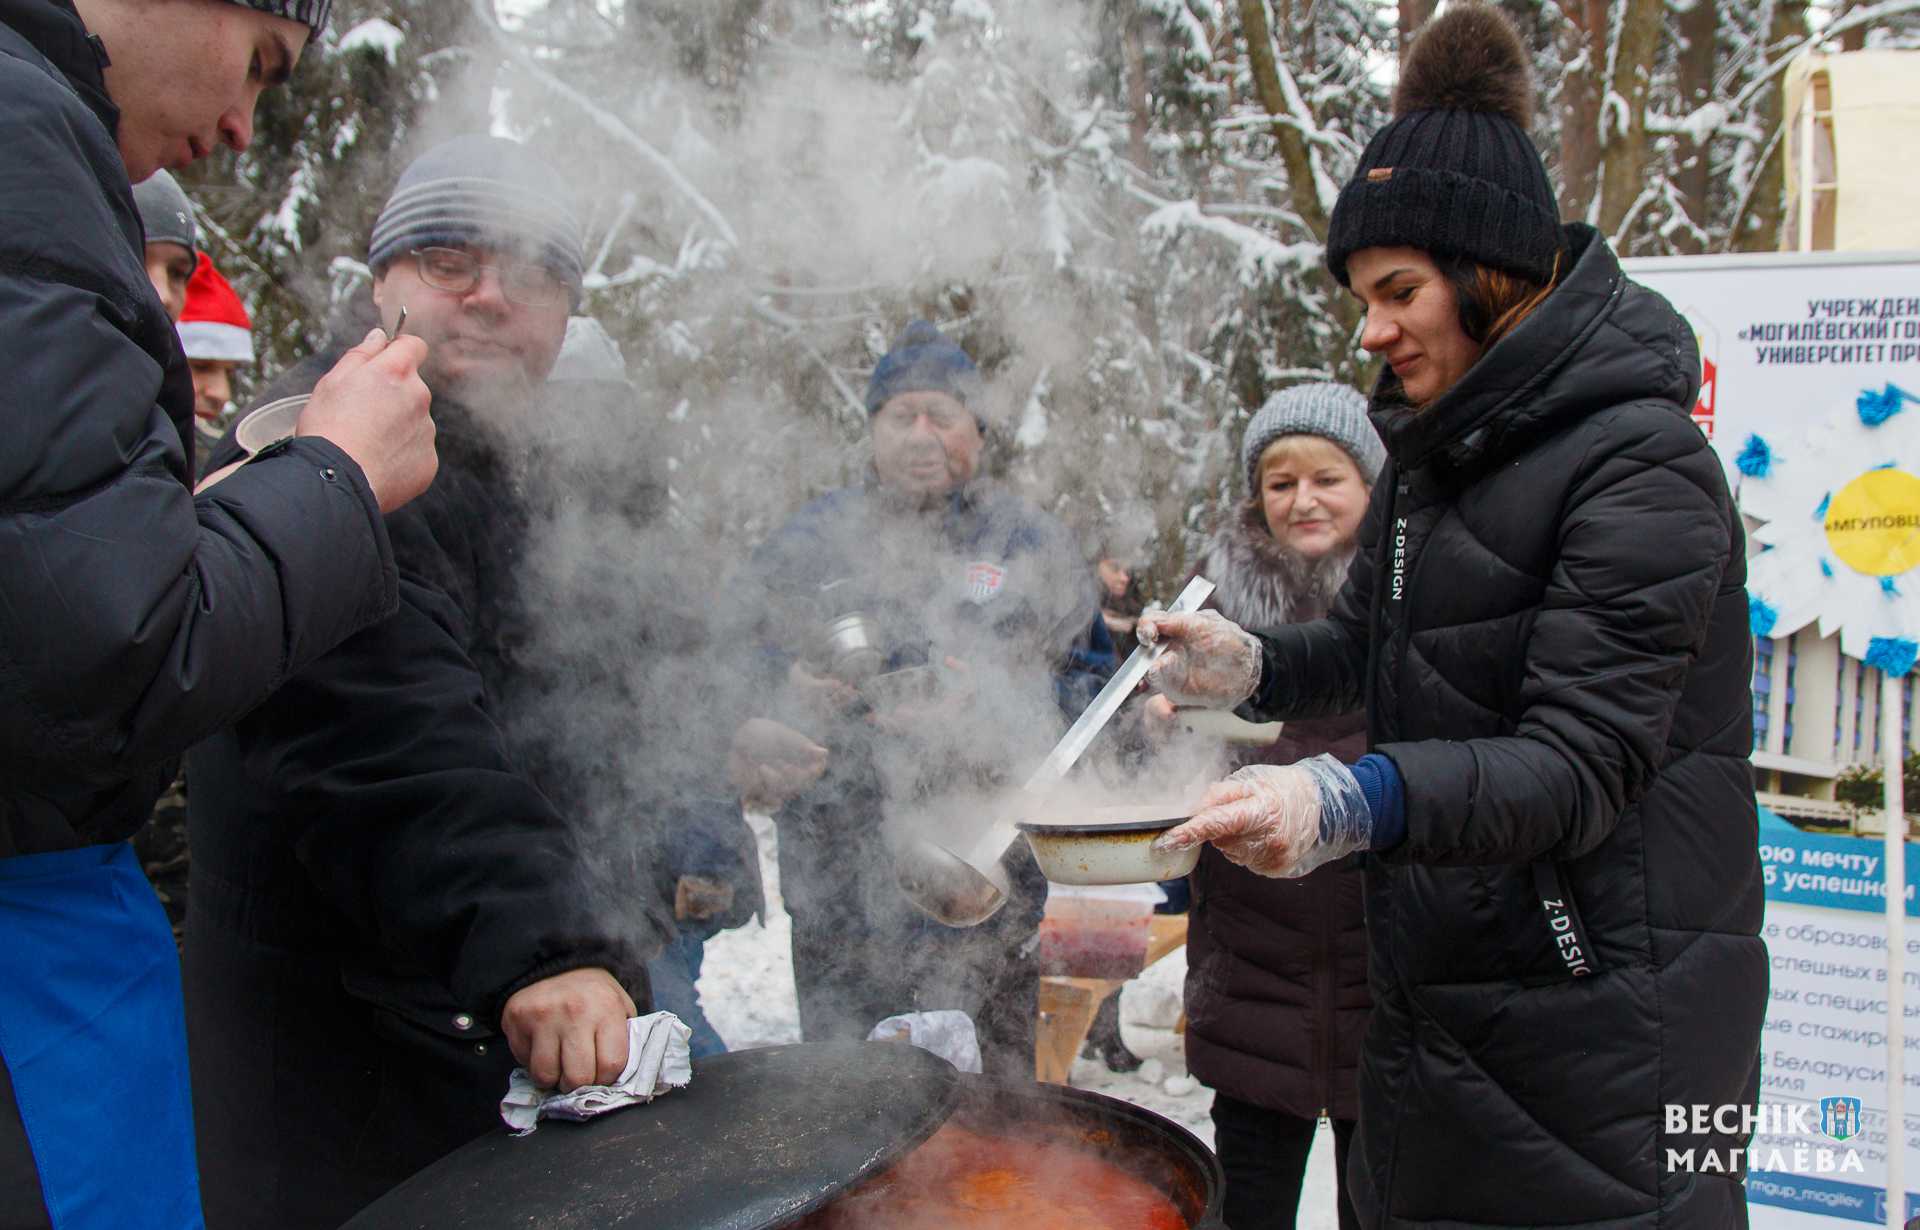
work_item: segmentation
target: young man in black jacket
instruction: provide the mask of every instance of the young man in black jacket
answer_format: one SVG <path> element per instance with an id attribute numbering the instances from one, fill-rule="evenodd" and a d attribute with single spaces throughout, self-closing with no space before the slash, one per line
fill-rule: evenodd
<path id="1" fill-rule="evenodd" d="M 0 1225 L 188 1228 L 199 1223 L 177 960 L 165 918 L 125 840 L 145 821 L 186 746 L 258 703 L 280 680 L 394 607 L 395 575 L 382 515 L 426 487 L 435 465 L 421 342 L 368 337 L 321 384 L 300 423 L 302 438 L 201 500 L 190 494 L 192 384 L 170 320 L 148 277 L 131 184 L 226 146 L 246 148 L 259 93 L 285 78 L 327 13 L 325 0 L 0 0 L 0 371 L 8 444 L 0 460 L 0 937 Z"/>
<path id="2" fill-rule="evenodd" d="M 657 941 L 643 905 L 624 929 L 582 886 L 587 845 L 573 777 L 554 769 L 521 704 L 539 685 L 539 657 L 524 652 L 533 609 L 522 601 L 528 514 L 516 468 L 541 426 L 539 399 L 582 280 L 582 231 L 551 167 L 512 141 L 468 135 L 429 150 L 406 170 L 372 230 L 373 305 L 392 328 L 401 308 L 432 349 L 422 373 L 434 393 L 443 465 L 426 495 L 387 521 L 401 582 L 399 610 L 292 677 L 272 699 L 193 751 L 187 1001 L 207 1224 L 212 1227 L 332 1228 L 418 1169 L 491 1127 L 516 1060 L 542 1085 L 569 1088 L 617 1079 L 627 1060 L 627 1020 L 646 997 L 644 962 Z M 330 358 L 325 354 L 294 368 L 262 400 L 304 391 Z M 213 456 L 216 468 L 236 455 L 231 437 Z"/>

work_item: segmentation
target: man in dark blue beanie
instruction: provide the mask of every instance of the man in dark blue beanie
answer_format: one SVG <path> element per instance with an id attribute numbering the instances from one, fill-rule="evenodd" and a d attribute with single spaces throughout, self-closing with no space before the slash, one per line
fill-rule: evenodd
<path id="1" fill-rule="evenodd" d="M 942 392 L 970 407 L 979 407 L 984 390 L 976 365 L 968 355 L 929 321 L 920 320 L 910 323 L 875 367 L 868 386 L 865 402 L 869 414 L 877 413 L 896 394 L 916 391 Z"/>
<path id="2" fill-rule="evenodd" d="M 974 480 L 985 443 L 984 388 L 973 360 L 929 322 L 916 321 L 909 325 L 874 369 L 865 398 L 873 440 L 873 458 L 881 489 L 897 497 L 930 500 L 943 499 Z"/>
<path id="3" fill-rule="evenodd" d="M 754 555 L 767 617 L 752 668 L 770 671 L 758 691 L 768 705 L 737 728 L 734 778 L 750 805 L 772 810 L 780 826 L 781 883 L 789 911 L 802 1032 L 807 1039 L 862 1038 L 885 1016 L 923 1010 L 958 1009 L 972 1017 L 987 1072 L 1024 1080 L 1032 1078 L 1038 973 L 1033 948 L 1046 888 L 1023 844 L 1007 854 L 1010 901 L 978 928 L 947 927 L 921 911 L 900 889 L 892 852 L 897 840 L 936 835 L 961 849 L 989 811 L 964 800 L 1022 778 L 1090 690 L 1074 655 L 1086 650 L 1099 616 L 1094 588 L 1072 536 L 1058 521 L 979 473 L 986 405 L 980 374 L 966 353 L 927 322 L 913 323 L 876 367 L 867 391 L 874 464 L 868 482 L 827 494 L 803 508 Z M 873 654 L 835 654 L 819 632 L 843 627 L 861 615 Z"/>

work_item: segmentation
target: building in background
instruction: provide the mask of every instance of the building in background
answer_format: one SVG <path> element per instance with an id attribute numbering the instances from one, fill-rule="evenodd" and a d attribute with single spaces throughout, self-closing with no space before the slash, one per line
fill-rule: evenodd
<path id="1" fill-rule="evenodd" d="M 1866 50 L 1796 57 L 1785 74 L 1786 216 L 1780 239 L 1783 251 L 1890 252 L 1920 248 L 1912 207 L 1920 158 L 1920 96 L 1912 86 L 1920 77 L 1920 51 Z M 1785 816 L 1877 835 L 1884 830 L 1878 811 L 1859 811 L 1834 801 L 1834 780 L 1849 769 L 1879 762 L 1879 673 L 1841 654 L 1837 638 L 1822 639 L 1812 625 L 1788 637 L 1757 637 L 1753 691 L 1756 779 L 1762 803 Z M 1910 678 L 1902 689 L 1906 750 L 1916 751 L 1914 714 L 1917 690 Z"/>
<path id="2" fill-rule="evenodd" d="M 1868 834 L 1884 832 L 1878 811 L 1858 811 L 1834 800 L 1834 781 L 1850 768 L 1877 764 L 1879 743 L 1879 672 L 1841 654 L 1838 637 L 1821 638 L 1813 625 L 1788 637 L 1756 637 L 1753 689 L 1755 780 L 1762 804 L 1783 816 Z M 1902 689 L 1906 749 L 1919 752 L 1914 719 L 1918 691 L 1910 677 Z"/>
<path id="3" fill-rule="evenodd" d="M 1912 249 L 1919 245 L 1913 216 L 1914 167 L 1920 164 L 1920 94 L 1913 86 L 1920 78 L 1920 50 L 1865 50 L 1835 54 L 1806 54 L 1795 58 L 1785 74 L 1786 214 L 1780 240 L 1783 251 L 1858 251 Z"/>

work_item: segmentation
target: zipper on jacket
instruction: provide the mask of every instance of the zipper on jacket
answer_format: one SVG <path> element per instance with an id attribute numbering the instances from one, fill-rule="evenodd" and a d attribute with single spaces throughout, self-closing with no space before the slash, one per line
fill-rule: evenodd
<path id="1" fill-rule="evenodd" d="M 1391 554 L 1400 503 L 1409 493 L 1408 483 L 1400 476 L 1398 464 L 1391 462 L 1395 484 L 1389 494 L 1382 526 L 1383 536 L 1376 553 L 1376 570 L 1369 627 L 1370 631 L 1363 699 L 1366 703 L 1370 750 L 1378 742 L 1379 728 L 1371 695 L 1376 685 L 1386 594 L 1390 581 L 1386 566 Z M 1379 1202 L 1377 1226 L 1386 1226 L 1391 1219 L 1399 1150 L 1401 1146 L 1405 1104 L 1403 1099 L 1395 1105 L 1389 1128 L 1389 1151 L 1384 1163 L 1384 1183 L 1377 1195 Z M 1392 951 L 1391 935 L 1399 920 L 1397 908 L 1385 922 Z M 1398 986 L 1406 985 L 1395 960 L 1390 969 L 1392 979 Z M 1373 945 L 1369 937 L 1368 957 L 1371 962 Z M 1396 874 L 1390 870 L 1381 874 Z"/>
<path id="2" fill-rule="evenodd" d="M 1318 1041 L 1320 1052 L 1315 1070 L 1322 1119 L 1331 1119 L 1331 1109 L 1334 1062 L 1332 1033 L 1337 1019 L 1337 1012 L 1333 1001 L 1335 992 L 1332 917 L 1336 901 L 1326 900 L 1317 912 L 1320 932 L 1320 989 Z M 1338 893 L 1330 882 L 1320 886 L 1323 897 L 1337 899 Z"/>

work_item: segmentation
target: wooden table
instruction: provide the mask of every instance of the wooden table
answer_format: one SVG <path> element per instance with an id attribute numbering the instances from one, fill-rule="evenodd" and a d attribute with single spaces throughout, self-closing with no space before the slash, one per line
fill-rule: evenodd
<path id="1" fill-rule="evenodd" d="M 1039 1018 L 1036 1033 L 1036 1080 L 1067 1084 L 1073 1059 L 1078 1055 L 1101 1004 L 1129 980 L 1042 975 L 1039 992 Z M 1189 916 L 1184 914 L 1152 916 L 1145 965 L 1150 966 L 1186 943 Z"/>

